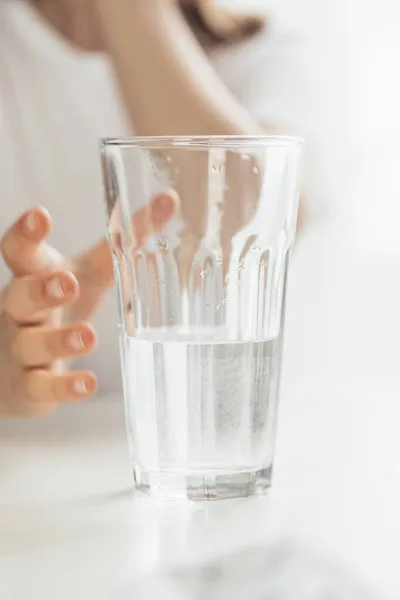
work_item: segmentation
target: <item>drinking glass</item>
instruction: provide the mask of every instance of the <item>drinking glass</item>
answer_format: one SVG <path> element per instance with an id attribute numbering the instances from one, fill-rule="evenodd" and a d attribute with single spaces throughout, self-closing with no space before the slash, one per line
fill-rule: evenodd
<path id="1" fill-rule="evenodd" d="M 102 158 L 106 197 L 108 238 L 113 258 L 118 289 L 121 360 L 127 428 L 136 488 L 158 497 L 202 499 L 246 497 L 265 490 L 271 485 L 281 367 L 287 271 L 290 254 L 295 235 L 299 192 L 299 169 L 302 141 L 296 137 L 150 137 L 102 140 Z"/>

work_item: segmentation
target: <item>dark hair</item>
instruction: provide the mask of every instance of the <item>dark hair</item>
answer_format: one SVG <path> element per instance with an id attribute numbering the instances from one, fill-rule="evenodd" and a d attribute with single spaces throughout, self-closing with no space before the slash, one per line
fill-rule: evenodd
<path id="1" fill-rule="evenodd" d="M 189 2 L 182 0 L 180 2 L 182 12 L 189 26 L 203 43 L 214 46 L 232 42 L 236 42 L 251 36 L 259 32 L 264 27 L 264 20 L 261 16 L 241 14 L 236 16 L 225 9 L 212 5 L 206 0 L 193 0 Z"/>

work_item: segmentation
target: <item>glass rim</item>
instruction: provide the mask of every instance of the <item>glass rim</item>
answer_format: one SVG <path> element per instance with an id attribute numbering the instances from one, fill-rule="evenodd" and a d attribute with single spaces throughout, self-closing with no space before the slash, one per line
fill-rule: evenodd
<path id="1" fill-rule="evenodd" d="M 304 143 L 304 139 L 296 136 L 282 135 L 224 135 L 220 136 L 214 135 L 208 136 L 203 135 L 199 136 L 141 136 L 119 137 L 105 137 L 101 139 L 101 145 L 102 149 L 113 146 L 122 147 L 135 147 L 143 149 L 157 149 L 179 147 L 187 148 L 194 147 L 242 148 L 247 147 L 301 147 Z"/>

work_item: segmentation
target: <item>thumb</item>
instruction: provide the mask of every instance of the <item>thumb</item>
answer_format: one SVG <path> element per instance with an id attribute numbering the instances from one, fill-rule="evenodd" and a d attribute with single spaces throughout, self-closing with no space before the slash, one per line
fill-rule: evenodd
<path id="1" fill-rule="evenodd" d="M 78 298 L 68 313 L 68 321 L 72 322 L 90 319 L 98 307 L 104 295 L 113 283 L 113 265 L 110 251 L 106 239 L 99 243 L 75 259 L 72 266 L 72 270 L 79 282 L 80 293 Z"/>
<path id="2" fill-rule="evenodd" d="M 177 212 L 179 201 L 175 192 L 170 191 L 157 194 L 152 198 L 149 204 L 142 208 L 133 215 L 131 223 L 131 231 L 129 237 L 133 246 L 132 249 L 137 249 L 143 246 L 150 235 L 160 233 Z M 74 272 L 83 283 L 98 289 L 107 288 L 113 281 L 113 266 L 110 248 L 107 240 L 103 240 L 78 257 L 74 262 L 76 266 Z M 121 245 L 121 236 L 123 227 L 119 202 L 117 203 L 111 216 L 109 226 L 111 247 Z"/>
<path id="3" fill-rule="evenodd" d="M 105 239 L 82 254 L 74 261 L 72 269 L 80 284 L 81 293 L 74 310 L 74 319 L 85 319 L 91 316 L 96 309 L 101 299 L 113 283 L 114 275 L 112 258 L 109 242 Z M 162 231 L 178 210 L 178 199 L 175 193 L 171 192 L 154 195 L 149 204 L 134 214 L 132 220 L 132 231 L 130 237 L 135 249 L 143 246 L 147 238 L 151 235 Z M 122 222 L 119 203 L 117 203 L 111 216 L 109 225 L 111 246 L 115 249 L 121 244 Z"/>

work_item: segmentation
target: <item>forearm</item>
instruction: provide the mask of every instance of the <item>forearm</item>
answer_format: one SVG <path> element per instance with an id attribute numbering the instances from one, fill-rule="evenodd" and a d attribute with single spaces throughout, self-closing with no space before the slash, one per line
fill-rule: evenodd
<path id="1" fill-rule="evenodd" d="M 232 95 L 216 75 L 203 52 L 192 35 L 174 2 L 167 0 L 97 0 L 101 22 L 107 47 L 114 64 L 125 104 L 137 135 L 197 135 L 257 134 L 262 131 L 258 124 Z"/>
<path id="2" fill-rule="evenodd" d="M 114 64 L 125 104 L 136 135 L 242 135 L 277 134 L 277 129 L 267 124 L 258 123 L 231 93 L 215 73 L 206 56 L 189 30 L 176 5 L 176 0 L 96 0 L 107 48 Z M 193 167 L 190 183 L 191 188 L 196 171 Z M 303 199 L 300 214 L 303 215 Z"/>

